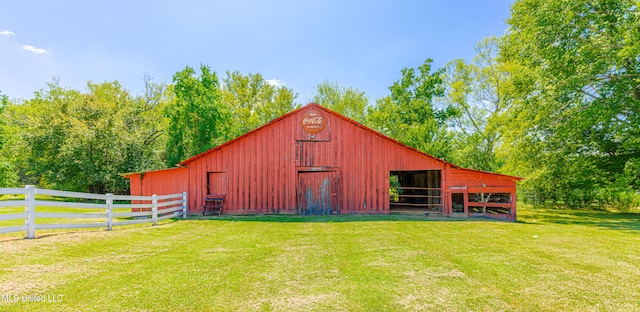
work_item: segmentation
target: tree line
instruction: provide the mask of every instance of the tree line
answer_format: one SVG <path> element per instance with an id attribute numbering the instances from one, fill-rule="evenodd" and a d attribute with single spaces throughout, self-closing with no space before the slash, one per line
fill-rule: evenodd
<path id="1" fill-rule="evenodd" d="M 527 197 L 574 206 L 584 206 L 594 202 L 626 208 L 638 205 L 640 182 L 640 29 L 638 1 L 618 1 L 518 0 L 512 7 L 505 36 L 487 38 L 478 43 L 473 61 L 452 60 L 444 68 L 434 69 L 429 57 L 418 67 L 401 69 L 387 96 L 370 101 L 365 92 L 330 81 L 322 81 L 317 85 L 312 100 L 415 148 L 464 167 L 503 173 L 525 177 L 518 187 Z M 187 67 L 174 75 L 171 84 L 157 83 L 145 76 L 145 92 L 134 96 L 117 82 L 89 83 L 84 91 L 63 88 L 55 79 L 29 99 L 11 101 L 0 93 L 0 186 L 36 184 L 40 186 L 81 191 L 125 193 L 128 186 L 121 173 L 165 168 L 256 128 L 301 105 L 293 89 L 272 85 L 259 74 L 227 71 L 222 79 L 208 66 L 202 65 L 197 69 Z"/>

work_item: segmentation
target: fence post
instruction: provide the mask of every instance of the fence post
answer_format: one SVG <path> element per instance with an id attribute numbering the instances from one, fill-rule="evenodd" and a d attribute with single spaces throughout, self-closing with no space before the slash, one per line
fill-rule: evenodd
<path id="1" fill-rule="evenodd" d="M 155 194 L 153 195 L 152 196 L 152 222 L 154 226 L 157 225 L 158 206 L 158 201 L 157 197 L 159 197 Z"/>
<path id="2" fill-rule="evenodd" d="M 113 222 L 113 195 L 112 193 L 108 193 L 107 195 L 106 193 L 106 210 L 107 218 L 106 223 L 107 229 L 108 231 L 112 230 Z"/>
<path id="3" fill-rule="evenodd" d="M 26 226 L 27 227 L 26 232 L 26 238 L 31 239 L 35 238 L 35 186 L 31 185 L 25 186 L 26 190 L 25 197 L 25 207 L 27 216 L 25 220 Z"/>
<path id="4" fill-rule="evenodd" d="M 188 208 L 187 201 L 187 192 L 183 192 L 182 194 L 183 206 L 183 219 L 186 219 L 187 217 L 187 206 Z"/>

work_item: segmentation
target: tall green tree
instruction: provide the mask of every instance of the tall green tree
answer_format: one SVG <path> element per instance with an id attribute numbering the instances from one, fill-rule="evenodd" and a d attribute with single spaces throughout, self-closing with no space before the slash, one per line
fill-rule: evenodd
<path id="1" fill-rule="evenodd" d="M 230 128 L 227 137 L 229 139 L 243 134 L 265 124 L 278 117 L 296 108 L 295 100 L 298 96 L 291 89 L 284 86 L 278 86 L 271 84 L 262 77 L 260 73 L 244 75 L 237 71 L 227 71 L 226 76 L 223 80 L 223 86 L 221 92 L 221 100 L 224 105 L 228 106 L 231 113 Z"/>
<path id="2" fill-rule="evenodd" d="M 162 123 L 161 116 L 157 119 L 149 119 L 151 108 L 142 106 L 143 100 L 138 100 L 132 96 L 117 82 L 108 82 L 97 84 L 88 82 L 86 92 L 62 88 L 55 80 L 49 84 L 49 89 L 36 92 L 35 97 L 26 101 L 20 105 L 10 105 L 7 110 L 9 127 L 14 135 L 11 142 L 11 148 L 22 182 L 58 189 L 100 193 L 110 192 L 125 193 L 128 189 L 128 183 L 119 175 L 122 173 L 157 167 L 162 163 L 161 159 L 153 158 L 153 150 L 161 146 L 157 143 L 162 141 L 145 128 L 157 123 Z"/>
<path id="3" fill-rule="evenodd" d="M 5 150 L 5 147 L 9 141 L 9 131 L 7 128 L 7 117 L 5 113 L 6 108 L 9 106 L 9 98 L 0 91 L 0 187 L 6 187 L 17 186 L 18 182 L 18 176 L 16 172 L 11 158 Z"/>
<path id="4" fill-rule="evenodd" d="M 640 55 L 640 18 L 638 1 L 619 1 L 519 0 L 512 6 L 512 17 L 508 21 L 510 29 L 501 48 L 502 61 L 511 63 L 511 80 L 513 94 L 517 100 L 509 111 L 513 125 L 505 136 L 506 152 L 513 155 L 507 165 L 516 173 L 532 177 L 525 182 L 532 188 L 545 189 L 567 201 L 575 202 L 588 199 L 598 188 L 616 186 L 638 190 L 640 186 L 637 179 L 640 160 Z"/>
<path id="5" fill-rule="evenodd" d="M 444 90 L 442 77 L 443 69 L 431 71 L 432 59 L 428 59 L 416 69 L 412 68 L 403 68 L 402 77 L 390 87 L 391 94 L 378 100 L 375 106 L 368 109 L 368 125 L 379 131 L 408 145 L 440 158 L 449 158 L 451 153 L 451 136 L 447 129 L 447 125 L 450 119 L 456 112 L 448 107 L 437 107 L 434 102 L 435 98 L 443 96 Z"/>
<path id="6" fill-rule="evenodd" d="M 166 148 L 168 137 L 167 133 L 168 119 L 165 115 L 167 106 L 174 101 L 174 96 L 171 86 L 164 83 L 153 82 L 153 78 L 148 75 L 143 76 L 145 86 L 144 93 L 133 98 L 131 110 L 134 112 L 127 121 L 126 127 L 135 135 L 130 137 L 129 152 L 130 156 L 129 161 L 134 171 L 140 171 L 158 169 L 162 168 L 166 166 L 167 155 Z"/>
<path id="7" fill-rule="evenodd" d="M 167 166 L 173 166 L 181 161 L 207 150 L 224 142 L 230 127 L 227 123 L 229 112 L 221 101 L 219 82 L 217 74 L 205 65 L 200 65 L 200 76 L 189 66 L 173 75 L 173 84 L 174 100 L 167 108 L 166 112 L 169 122 L 167 129 L 168 138 L 167 145 Z"/>
<path id="8" fill-rule="evenodd" d="M 3 91 L 0 91 L 0 150 L 1 150 L 6 140 L 5 128 L 4 127 L 6 124 L 4 113 L 5 110 L 9 103 L 8 97 L 1 92 Z"/>
<path id="9" fill-rule="evenodd" d="M 341 114 L 362 123 L 366 123 L 368 99 L 364 92 L 352 87 L 340 87 L 337 82 L 332 82 L 325 80 L 316 86 L 316 91 L 313 95 L 313 101 Z"/>
<path id="10" fill-rule="evenodd" d="M 476 55 L 472 63 L 467 63 L 461 59 L 454 60 L 448 64 L 444 75 L 445 95 L 443 99 L 446 105 L 457 112 L 452 119 L 456 132 L 456 136 L 453 162 L 466 167 L 491 171 L 498 170 L 501 166 L 501 161 L 496 158 L 496 148 L 500 146 L 503 124 L 503 114 L 509 109 L 511 102 L 508 91 L 508 73 L 506 69 L 507 64 L 498 62 L 499 44 L 499 39 L 495 37 L 490 37 L 481 41 L 476 48 Z"/>

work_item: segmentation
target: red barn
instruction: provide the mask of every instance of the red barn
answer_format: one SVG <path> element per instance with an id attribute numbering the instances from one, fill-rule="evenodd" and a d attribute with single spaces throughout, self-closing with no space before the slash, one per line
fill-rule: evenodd
<path id="1" fill-rule="evenodd" d="M 257 129 L 182 162 L 175 168 L 156 171 L 125 174 L 130 179 L 131 195 L 142 195 L 180 193 L 187 190 L 190 214 L 201 214 L 205 196 L 209 194 L 218 194 L 223 197 L 223 214 L 384 214 L 396 212 L 452 216 L 485 216 L 511 220 L 516 219 L 516 182 L 521 178 L 500 174 L 462 168 L 414 149 L 315 103 L 310 104 L 288 113 Z"/>

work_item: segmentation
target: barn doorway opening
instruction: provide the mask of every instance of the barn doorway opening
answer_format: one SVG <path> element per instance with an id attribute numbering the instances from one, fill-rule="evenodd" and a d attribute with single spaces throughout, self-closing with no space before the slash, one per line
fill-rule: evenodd
<path id="1" fill-rule="evenodd" d="M 451 212 L 461 214 L 465 213 L 465 208 L 464 201 L 465 193 L 451 193 Z"/>
<path id="2" fill-rule="evenodd" d="M 443 192 L 441 182 L 441 170 L 415 170 L 413 171 L 390 171 L 390 208 L 391 212 L 413 213 L 419 214 L 428 213 L 443 213 Z"/>

